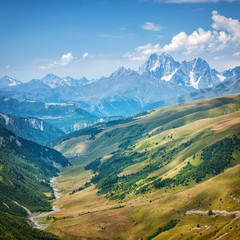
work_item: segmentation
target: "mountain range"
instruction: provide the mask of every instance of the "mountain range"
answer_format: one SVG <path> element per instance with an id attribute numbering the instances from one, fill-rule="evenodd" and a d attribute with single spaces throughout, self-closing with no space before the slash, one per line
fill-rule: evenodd
<path id="1" fill-rule="evenodd" d="M 190 61 L 185 61 L 181 62 L 175 61 L 171 55 L 164 53 L 160 55 L 152 54 L 144 65 L 136 71 L 122 67 L 118 69 L 108 77 L 102 77 L 96 80 L 89 80 L 85 78 L 79 79 L 74 79 L 70 77 L 62 78 L 50 73 L 40 80 L 34 79 L 27 83 L 23 83 L 8 77 L 0 79 L 1 86 L 0 91 L 0 95 L 20 99 L 25 99 L 33 101 L 38 101 L 46 103 L 64 103 L 71 104 L 73 103 L 99 117 L 108 116 L 127 116 L 139 113 L 156 102 L 162 102 L 162 105 L 167 105 L 170 99 L 177 98 L 203 89 L 212 88 L 212 89 L 223 82 L 240 74 L 240 67 L 238 67 L 221 72 L 212 69 L 206 61 L 200 58 L 196 58 Z"/>
<path id="2" fill-rule="evenodd" d="M 39 144 L 44 145 L 50 141 L 57 137 L 63 136 L 65 133 L 59 129 L 55 127 L 49 123 L 40 119 L 32 117 L 17 117 L 12 115 L 6 114 L 4 114 L 0 112 L 0 124 L 18 136 L 25 139 L 30 140 Z"/>
<path id="3" fill-rule="evenodd" d="M 29 117 L 41 119 L 34 122 L 40 124 L 40 127 L 37 128 L 41 130 L 41 121 L 43 120 L 48 123 L 64 132 L 71 132 L 94 124 L 98 122 L 103 120 L 93 115 L 74 104 L 58 103 L 45 103 L 26 100 L 21 100 L 10 98 L 0 97 L 0 112 L 6 114 L 10 114 L 14 116 L 29 118 Z M 53 128 L 52 131 L 56 131 Z M 31 120 L 32 122 L 35 120 Z"/>
<path id="4" fill-rule="evenodd" d="M 0 239 L 29 240 L 29 239 L 56 240 L 60 237 L 64 239 L 218 239 L 234 239 L 239 236 L 240 214 L 239 208 L 240 132 L 240 95 L 235 93 L 240 93 L 240 67 L 220 72 L 210 68 L 209 64 L 201 58 L 181 62 L 175 61 L 171 55 L 164 53 L 160 55 L 154 54 L 136 71 L 121 67 L 108 77 L 102 77 L 96 80 L 76 79 L 69 77 L 62 78 L 50 73 L 41 79 L 34 79 L 26 83 L 5 76 L 0 81 Z M 51 178 L 55 177 L 62 171 L 58 179 L 58 189 L 62 196 L 53 202 L 60 210 L 50 212 L 54 193 L 51 183 Z M 45 211 L 38 223 L 47 225 L 46 232 L 31 228 L 35 224 L 31 217 L 37 211 Z"/>

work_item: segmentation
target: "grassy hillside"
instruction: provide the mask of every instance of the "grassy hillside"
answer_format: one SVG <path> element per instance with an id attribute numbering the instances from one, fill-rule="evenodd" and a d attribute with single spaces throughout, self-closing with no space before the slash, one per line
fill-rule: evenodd
<path id="1" fill-rule="evenodd" d="M 58 152 L 52 149 L 45 147 L 33 142 L 18 137 L 14 134 L 0 125 L 0 231 L 0 239 L 57 239 L 51 235 L 45 234 L 31 228 L 26 222 L 28 214 L 24 207 L 29 209 L 31 211 L 47 211 L 51 210 L 51 203 L 48 201 L 54 198 L 52 189 L 49 184 L 49 179 L 59 173 L 59 167 L 65 167 L 69 165 L 68 161 Z"/>
<path id="2" fill-rule="evenodd" d="M 56 149 L 69 156 L 71 162 L 76 165 L 66 169 L 60 179 L 59 187 L 63 195 L 56 203 L 63 209 L 49 219 L 53 223 L 48 230 L 61 236 L 65 239 L 77 239 L 82 236 L 88 239 L 216 239 L 234 239 L 238 234 L 238 227 L 240 223 L 240 191 L 239 187 L 240 139 L 240 94 L 231 96 L 201 100 L 190 103 L 171 106 L 150 111 L 134 117 L 102 124 L 67 135 L 58 139 L 51 143 Z"/>
<path id="3" fill-rule="evenodd" d="M 53 147 L 64 154 L 82 153 L 81 157 L 73 160 L 73 163 L 91 162 L 97 158 L 109 154 L 114 151 L 119 150 L 126 150 L 130 146 L 141 140 L 142 144 L 149 141 L 148 148 L 159 148 L 160 145 L 167 143 L 172 132 L 185 131 L 184 126 L 193 122 L 192 128 L 189 132 L 194 131 L 194 122 L 197 126 L 198 122 L 205 126 L 205 130 L 207 131 L 206 123 L 214 125 L 216 117 L 228 118 L 228 114 L 235 113 L 235 115 L 240 108 L 240 95 L 232 95 L 234 96 L 202 100 L 199 100 L 192 103 L 182 104 L 177 104 L 169 107 L 165 107 L 149 111 L 131 118 L 98 124 L 92 127 L 84 129 L 68 134 L 49 143 L 49 146 Z M 160 138 L 166 136 L 164 143 Z M 157 140 L 161 140 L 161 144 L 160 143 L 156 145 Z M 155 141 L 155 145 L 151 143 Z"/>

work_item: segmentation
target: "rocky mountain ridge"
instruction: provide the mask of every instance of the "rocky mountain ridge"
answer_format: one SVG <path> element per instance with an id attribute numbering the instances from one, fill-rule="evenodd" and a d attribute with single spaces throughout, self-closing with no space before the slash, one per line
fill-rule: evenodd
<path id="1" fill-rule="evenodd" d="M 213 88 L 231 78 L 233 78 L 240 74 L 240 67 L 238 67 L 221 72 L 212 69 L 206 61 L 200 58 L 196 58 L 190 61 L 185 61 L 181 62 L 175 61 L 171 55 L 164 53 L 160 55 L 154 54 L 149 57 L 148 61 L 136 71 L 122 67 L 119 68 L 108 77 L 102 77 L 94 81 L 90 81 L 85 78 L 78 80 L 70 77 L 62 78 L 52 74 L 48 74 L 42 80 L 31 80 L 30 82 L 20 84 L 6 88 L 0 88 L 0 95 L 18 99 L 24 99 L 47 103 L 58 103 L 75 104 L 94 115 L 99 117 L 120 116 L 127 116 L 136 114 L 142 111 L 148 106 L 158 102 L 162 103 L 162 106 L 167 105 L 170 99 L 176 98 L 177 99 L 198 90 Z M 230 94 L 227 92 L 222 95 Z M 240 89 L 236 89 L 237 93 Z"/>

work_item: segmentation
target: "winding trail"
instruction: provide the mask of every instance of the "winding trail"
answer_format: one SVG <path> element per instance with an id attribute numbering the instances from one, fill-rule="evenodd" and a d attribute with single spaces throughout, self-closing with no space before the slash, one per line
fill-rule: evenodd
<path id="1" fill-rule="evenodd" d="M 235 215 L 235 218 L 233 219 L 228 223 L 224 226 L 223 225 L 223 229 L 227 229 L 225 228 L 228 227 L 231 223 L 240 218 L 240 211 L 237 211 L 229 212 L 225 210 L 212 210 L 213 214 L 219 216 L 223 216 L 223 217 L 231 215 Z M 208 211 L 196 210 L 190 210 L 186 212 L 187 215 L 194 214 L 201 214 L 206 215 L 210 212 Z M 223 233 L 225 234 L 219 236 L 219 237 L 215 239 L 217 240 L 222 239 L 224 237 L 229 233 L 227 232 Z"/>
<path id="2" fill-rule="evenodd" d="M 235 215 L 235 217 L 229 224 L 236 220 L 236 219 L 240 218 L 240 211 L 237 211 L 229 212 L 225 210 L 212 210 L 213 214 L 220 216 L 224 216 Z M 210 212 L 209 211 L 195 210 L 190 210 L 186 212 L 187 215 L 194 214 L 201 214 L 206 215 Z"/>

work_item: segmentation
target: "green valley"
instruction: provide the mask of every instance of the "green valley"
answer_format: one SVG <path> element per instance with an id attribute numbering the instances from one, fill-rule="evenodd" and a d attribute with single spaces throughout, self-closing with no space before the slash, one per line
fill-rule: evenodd
<path id="1" fill-rule="evenodd" d="M 0 83 L 0 240 L 240 240 L 240 13 L 240 0 L 41 0 L 0 0 L 1 12 L 0 30 L 1 34 Z"/>
<path id="2" fill-rule="evenodd" d="M 59 239 L 56 236 L 33 228 L 28 225 L 34 225 L 28 218 L 29 212 L 50 211 L 52 207 L 50 200 L 54 199 L 53 190 L 49 183 L 50 179 L 51 178 L 58 175 L 60 167 L 65 167 L 69 165 L 68 161 L 58 152 L 52 149 L 45 147 L 33 142 L 20 138 L 2 126 L 0 124 L 0 239 L 11 239 L 15 240 L 24 239 Z"/>
<path id="3" fill-rule="evenodd" d="M 129 118 L 103 123 L 65 135 L 49 143 L 49 146 L 53 147 L 67 157 L 73 165 L 64 169 L 59 181 L 58 187 L 63 196 L 54 203 L 62 209 L 44 220 L 52 223 L 46 230 L 58 235 L 64 239 L 211 239 L 233 239 L 238 236 L 240 220 L 239 204 L 240 200 L 239 184 L 240 142 L 240 95 L 231 95 L 224 97 L 206 99 L 184 104 L 178 104 L 149 111 Z"/>

